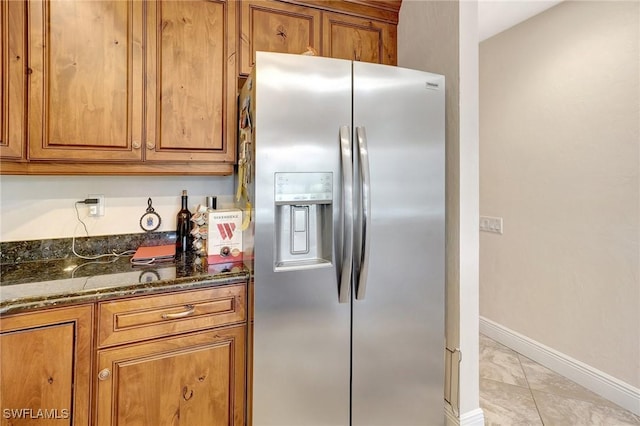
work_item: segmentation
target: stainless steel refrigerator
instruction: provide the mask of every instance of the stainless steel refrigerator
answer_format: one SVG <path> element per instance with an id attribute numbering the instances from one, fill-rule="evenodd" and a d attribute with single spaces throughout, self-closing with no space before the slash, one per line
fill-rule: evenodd
<path id="1" fill-rule="evenodd" d="M 396 67 L 327 58 L 258 52 L 253 70 L 240 95 L 240 193 L 246 195 L 252 206 L 252 225 L 244 249 L 254 258 L 254 307 L 252 385 L 251 398 L 253 425 L 294 426 L 348 425 L 361 426 L 432 426 L 444 423 L 444 329 L 445 211 L 444 207 L 445 137 L 444 76 Z"/>

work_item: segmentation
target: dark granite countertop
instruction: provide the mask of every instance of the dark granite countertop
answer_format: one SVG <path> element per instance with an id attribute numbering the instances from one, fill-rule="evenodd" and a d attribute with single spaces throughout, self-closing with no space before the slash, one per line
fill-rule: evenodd
<path id="1" fill-rule="evenodd" d="M 111 261 L 91 261 L 73 257 L 57 259 L 29 261 L 12 264 L 3 264 L 0 279 L 0 314 L 5 314 L 28 310 L 135 295 L 223 285 L 247 280 L 250 271 L 241 264 L 231 264 L 207 265 L 205 261 L 195 256 L 184 255 L 174 261 L 145 266 L 132 266 L 129 257 L 121 257 Z"/>

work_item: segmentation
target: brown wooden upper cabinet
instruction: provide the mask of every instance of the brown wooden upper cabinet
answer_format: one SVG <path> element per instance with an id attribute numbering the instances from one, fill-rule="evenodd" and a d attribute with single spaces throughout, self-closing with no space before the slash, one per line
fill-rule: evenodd
<path id="1" fill-rule="evenodd" d="M 241 0 L 240 29 L 240 75 L 248 75 L 254 63 L 256 51 L 265 51 L 300 54 L 312 47 L 322 56 L 393 65 L 397 65 L 397 23 L 401 0 L 375 1 L 335 1 L 305 0 L 293 2 L 275 0 Z"/>
<path id="2" fill-rule="evenodd" d="M 236 96 L 236 1 L 156 1 L 148 3 L 147 16 L 147 96 L 146 111 L 147 123 L 145 144 L 147 160 L 156 161 L 217 161 L 231 163 L 235 162 Z"/>
<path id="3" fill-rule="evenodd" d="M 319 51 L 321 47 L 320 31 L 321 23 L 321 11 L 312 8 L 273 1 L 257 0 L 241 1 L 241 56 L 240 60 L 241 74 L 249 74 L 255 62 L 255 51 L 263 51 L 285 53 L 304 53 L 309 46 Z"/>
<path id="4" fill-rule="evenodd" d="M 143 12 L 142 2 L 108 1 L 76 1 L 29 1 L 30 96 L 29 103 L 30 159 L 49 160 L 142 160 L 141 144 L 143 136 L 143 48 L 142 44 Z"/>
<path id="5" fill-rule="evenodd" d="M 193 175 L 232 174 L 236 158 L 237 76 L 249 74 L 257 50 L 301 54 L 311 47 L 323 56 L 395 65 L 397 61 L 397 24 L 401 0 L 81 0 L 24 0 L 0 2 L 0 173 L 5 174 L 189 174 Z"/>
<path id="6" fill-rule="evenodd" d="M 15 1 L 2 1 L 0 5 L 0 158 L 15 160 L 22 160 L 25 156 L 26 122 L 25 112 L 26 92 L 26 69 L 25 65 L 26 43 L 25 31 L 26 19 L 26 3 Z"/>
<path id="7" fill-rule="evenodd" d="M 236 30 L 236 1 L 158 1 L 114 0 L 90 1 L 86 0 L 56 1 L 30 0 L 29 5 L 29 94 L 29 160 L 95 162 L 90 168 L 100 171 L 100 164 L 107 164 L 106 169 L 117 171 L 118 163 L 126 162 L 125 173 L 153 171 L 155 161 L 170 164 L 183 163 L 175 171 L 187 172 L 202 162 L 227 163 L 230 171 L 235 158 Z M 170 172 L 170 168 L 159 169 Z"/>
<path id="8" fill-rule="evenodd" d="M 384 64 L 397 65 L 397 28 L 395 24 L 372 20 L 367 18 L 351 16 L 342 14 L 325 12 L 323 16 L 323 38 L 322 49 L 323 55 L 329 57 Z"/>

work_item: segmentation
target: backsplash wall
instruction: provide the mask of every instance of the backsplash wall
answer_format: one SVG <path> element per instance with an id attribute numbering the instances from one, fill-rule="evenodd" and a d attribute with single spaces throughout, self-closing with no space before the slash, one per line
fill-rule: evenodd
<path id="1" fill-rule="evenodd" d="M 213 177 L 116 176 L 0 176 L 0 242 L 57 238 L 82 237 L 86 236 L 84 228 L 77 219 L 74 202 L 86 199 L 89 194 L 100 194 L 105 196 L 105 215 L 101 217 L 88 217 L 88 206 L 78 204 L 78 211 L 91 236 L 145 232 L 139 226 L 140 217 L 147 211 L 147 198 L 151 197 L 154 210 L 162 217 L 159 231 L 174 231 L 176 224 L 176 214 L 180 207 L 180 196 L 183 189 L 189 190 L 189 209 L 193 211 L 197 204 L 204 204 L 206 195 L 218 195 L 218 208 L 232 207 L 233 202 L 234 176 Z"/>

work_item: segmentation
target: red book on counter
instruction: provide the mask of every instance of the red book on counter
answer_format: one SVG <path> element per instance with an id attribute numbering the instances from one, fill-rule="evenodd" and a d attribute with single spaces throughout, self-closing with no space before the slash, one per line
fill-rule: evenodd
<path id="1" fill-rule="evenodd" d="M 131 260 L 131 263 L 135 265 L 146 265 L 166 261 L 174 260 L 176 248 L 175 244 L 166 244 L 168 245 L 152 246 L 139 246 Z"/>

